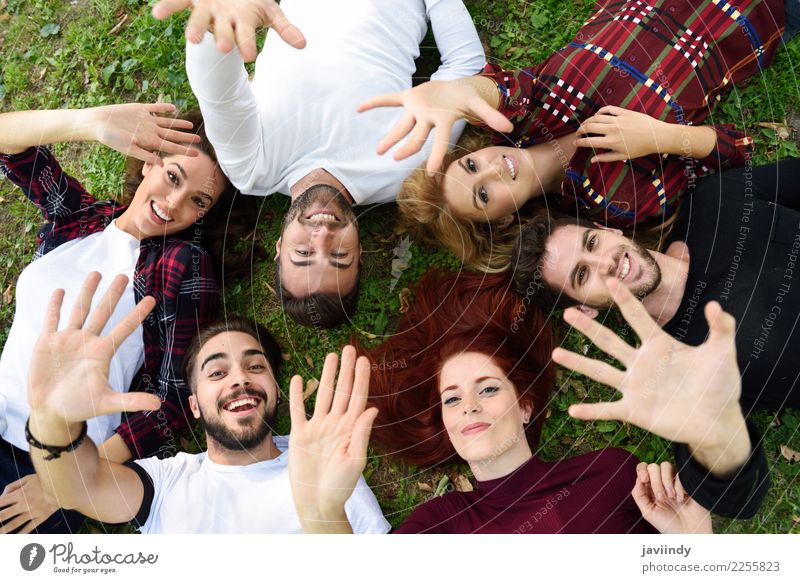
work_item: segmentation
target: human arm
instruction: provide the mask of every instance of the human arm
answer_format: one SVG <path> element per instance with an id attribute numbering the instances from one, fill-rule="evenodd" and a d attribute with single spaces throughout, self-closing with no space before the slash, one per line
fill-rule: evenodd
<path id="1" fill-rule="evenodd" d="M 161 405 L 155 396 L 142 393 L 117 393 L 108 384 L 108 369 L 116 348 L 133 332 L 156 304 L 150 297 L 144 299 L 104 337 L 99 335 L 115 308 L 127 285 L 126 276 L 117 276 L 93 313 L 89 314 L 92 299 L 100 279 L 100 274 L 92 273 L 87 278 L 64 329 L 58 331 L 64 292 L 56 289 L 47 308 L 44 328 L 34 349 L 29 372 L 28 398 L 31 409 L 29 424 L 31 436 L 40 443 L 50 446 L 63 446 L 75 442 L 85 421 L 98 415 L 137 410 L 155 410 Z M 75 450 L 52 457 L 47 450 L 31 446 L 30 455 L 45 492 L 63 508 L 75 509 L 88 516 L 107 522 L 124 522 L 134 517 L 143 500 L 144 488 L 140 477 L 130 468 L 101 459 L 93 442 L 85 438 Z"/>
<path id="2" fill-rule="evenodd" d="M 289 444 L 289 473 L 295 507 L 304 533 L 352 533 L 352 526 L 345 512 L 345 505 L 365 467 L 369 434 L 378 410 L 374 408 L 365 409 L 369 387 L 370 365 L 366 357 L 356 358 L 356 351 L 351 345 L 343 348 L 341 368 L 337 381 L 336 372 L 338 359 L 336 354 L 329 354 L 326 358 L 318 389 L 313 417 L 307 420 L 303 400 L 303 380 L 298 374 L 292 378 L 290 388 L 290 407 L 292 427 Z"/>
<path id="3" fill-rule="evenodd" d="M 298 49 L 305 47 L 306 41 L 301 31 L 287 19 L 277 3 L 271 0 L 161 0 L 153 6 L 152 15 L 161 21 L 176 13 L 188 9 L 192 11 L 186 27 L 186 38 L 193 43 L 200 43 L 206 32 L 212 32 L 215 37 L 217 49 L 221 52 L 228 53 L 236 46 L 247 63 L 256 59 L 256 30 L 266 27 L 274 29 L 285 42 Z"/>
<path id="4" fill-rule="evenodd" d="M 658 464 L 638 463 L 636 470 L 637 478 L 631 494 L 643 517 L 662 534 L 709 534 L 713 532 L 710 513 L 687 494 L 682 485 L 680 479 L 675 473 L 674 467 L 669 461 Z"/>
<path id="5" fill-rule="evenodd" d="M 462 0 L 426 0 L 427 11 L 437 48 L 441 57 L 441 64 L 437 71 L 431 76 L 431 80 L 438 81 L 445 81 L 475 75 L 482 69 L 486 61 L 485 54 L 471 17 Z"/>

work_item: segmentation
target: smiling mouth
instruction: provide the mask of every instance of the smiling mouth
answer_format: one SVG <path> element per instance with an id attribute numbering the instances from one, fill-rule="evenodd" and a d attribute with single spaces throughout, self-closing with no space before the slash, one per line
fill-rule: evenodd
<path id="1" fill-rule="evenodd" d="M 512 180 L 516 180 L 517 172 L 515 161 L 512 157 L 504 155 L 503 156 L 504 161 L 507 167 Z"/>
<path id="2" fill-rule="evenodd" d="M 162 211 L 158 204 L 154 201 L 151 201 L 151 209 L 156 216 L 158 218 L 162 221 L 166 223 L 172 222 L 173 220 L 166 212 Z"/>
<path id="3" fill-rule="evenodd" d="M 630 259 L 627 253 L 624 253 L 621 258 L 617 276 L 620 281 L 624 280 L 630 272 Z"/>
<path id="4" fill-rule="evenodd" d="M 462 435 L 473 435 L 481 432 L 489 428 L 491 426 L 486 423 L 476 423 L 466 426 L 462 431 Z"/>
<path id="5" fill-rule="evenodd" d="M 305 219 L 308 221 L 317 223 L 328 222 L 339 222 L 340 220 L 337 216 L 328 209 L 316 211 L 306 216 Z"/>
<path id="6" fill-rule="evenodd" d="M 238 397 L 229 401 L 222 406 L 223 410 L 233 413 L 248 413 L 256 409 L 261 402 L 259 398 L 247 395 L 247 396 Z"/>

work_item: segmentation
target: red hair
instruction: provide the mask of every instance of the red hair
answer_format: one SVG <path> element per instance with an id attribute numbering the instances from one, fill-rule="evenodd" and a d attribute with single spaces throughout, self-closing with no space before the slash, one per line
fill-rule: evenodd
<path id="1" fill-rule="evenodd" d="M 549 395 L 554 383 L 555 369 L 550 356 L 553 346 L 552 330 L 541 311 L 514 292 L 509 274 L 445 273 L 433 271 L 425 275 L 416 287 L 412 306 L 400 321 L 397 332 L 386 341 L 373 349 L 360 351 L 368 356 L 373 364 L 370 391 L 370 404 L 380 409 L 372 435 L 385 452 L 399 457 L 415 465 L 436 465 L 449 459 L 456 453 L 443 426 L 438 382 L 441 369 L 449 357 L 465 352 L 477 352 L 489 355 L 515 386 L 520 406 L 531 405 L 533 418 L 524 431 L 533 450 L 538 441 Z"/>

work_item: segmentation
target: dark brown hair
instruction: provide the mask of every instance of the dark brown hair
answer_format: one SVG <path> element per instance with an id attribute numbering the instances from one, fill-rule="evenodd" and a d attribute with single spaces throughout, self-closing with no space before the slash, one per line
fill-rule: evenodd
<path id="1" fill-rule="evenodd" d="M 396 455 L 412 464 L 433 465 L 446 461 L 456 454 L 442 422 L 439 388 L 439 374 L 446 360 L 462 352 L 473 351 L 489 355 L 515 386 L 520 407 L 530 406 L 534 414 L 525 431 L 529 443 L 533 449 L 538 441 L 555 375 L 555 368 L 550 357 L 553 346 L 551 327 L 538 309 L 525 304 L 522 298 L 511 289 L 511 282 L 507 274 L 443 273 L 433 271 L 425 275 L 415 289 L 413 305 L 400 321 L 398 329 L 387 341 L 370 350 L 358 349 L 370 358 L 373 370 L 370 389 L 370 404 L 378 408 L 379 412 L 372 434 L 385 453 Z"/>

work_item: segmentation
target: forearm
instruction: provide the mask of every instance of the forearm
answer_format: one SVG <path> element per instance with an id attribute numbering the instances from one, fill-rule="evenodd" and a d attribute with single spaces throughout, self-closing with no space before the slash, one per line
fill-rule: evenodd
<path id="1" fill-rule="evenodd" d="M 122 437 L 118 434 L 114 434 L 98 447 L 98 455 L 107 460 L 117 463 L 122 464 L 132 459 L 132 453 Z"/>
<path id="2" fill-rule="evenodd" d="M 95 126 L 93 118 L 92 109 L 66 109 L 60 110 L 26 111 L 0 113 L 0 152 L 8 154 L 17 154 L 31 147 L 61 142 L 93 140 L 95 136 Z"/>
<path id="3" fill-rule="evenodd" d="M 90 496 L 97 472 L 99 459 L 97 448 L 90 438 L 86 437 L 80 446 L 71 452 L 64 452 L 57 459 L 45 460 L 48 451 L 34 447 L 30 447 L 30 455 L 46 495 L 62 508 L 73 509 L 86 507 L 90 502 Z M 32 436 L 41 443 L 54 446 L 71 444 L 81 432 L 82 424 L 69 423 L 49 413 L 32 409 L 29 426 Z"/>
<path id="4" fill-rule="evenodd" d="M 737 403 L 736 410 L 728 414 L 730 421 L 720 421 L 708 440 L 699 444 L 688 444 L 689 450 L 695 461 L 710 472 L 715 477 L 723 479 L 728 478 L 741 468 L 748 460 L 753 448 L 745 420 Z"/>
<path id="5" fill-rule="evenodd" d="M 705 158 L 713 152 L 717 143 L 717 131 L 711 126 L 693 126 L 678 124 L 666 124 L 667 128 L 665 135 L 666 139 L 664 144 L 658 143 L 661 149 L 660 154 L 672 154 L 688 158 L 699 159 Z"/>
<path id="6" fill-rule="evenodd" d="M 428 7 L 428 13 L 436 44 L 441 56 L 441 67 L 431 76 L 431 80 L 449 80 L 477 74 L 482 69 L 486 62 L 485 54 L 473 22 L 468 11 L 461 0 L 446 0 L 435 3 L 432 8 Z"/>
<path id="7" fill-rule="evenodd" d="M 304 533 L 309 534 L 353 534 L 352 527 L 346 514 L 343 505 L 338 505 L 329 509 L 324 509 L 317 507 L 310 507 L 302 508 L 296 505 L 298 518 Z"/>
<path id="8" fill-rule="evenodd" d="M 501 94 L 497 84 L 494 80 L 488 77 L 475 75 L 454 80 L 447 82 L 458 85 L 466 85 L 472 89 L 474 93 L 494 109 L 499 110 L 501 103 Z M 477 125 L 484 123 L 480 120 L 474 119 L 467 117 L 466 119 L 469 123 Z"/>

